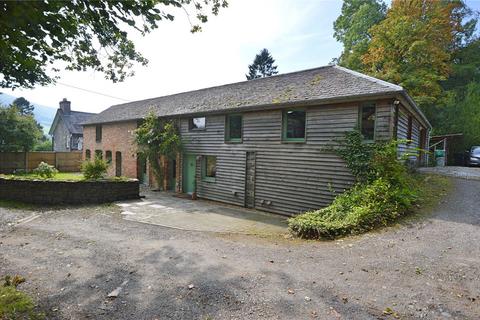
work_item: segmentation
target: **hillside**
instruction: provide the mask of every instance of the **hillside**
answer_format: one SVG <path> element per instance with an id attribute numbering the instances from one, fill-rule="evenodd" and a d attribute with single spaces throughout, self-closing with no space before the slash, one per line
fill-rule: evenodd
<path id="1" fill-rule="evenodd" d="M 52 123 L 57 109 L 56 108 L 40 105 L 32 101 L 30 101 L 34 106 L 34 114 L 35 118 L 42 126 L 45 134 L 48 134 L 48 132 Z M 4 93 L 0 94 L 0 105 L 8 105 L 12 103 L 17 97 Z"/>

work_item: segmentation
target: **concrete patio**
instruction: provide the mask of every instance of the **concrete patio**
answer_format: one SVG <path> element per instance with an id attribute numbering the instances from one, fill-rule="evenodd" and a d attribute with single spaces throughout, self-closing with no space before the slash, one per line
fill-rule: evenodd
<path id="1" fill-rule="evenodd" d="M 156 192 L 148 191 L 143 193 L 145 198 L 133 201 L 124 201 L 115 203 L 122 208 L 122 215 L 124 219 L 134 221 L 167 227 L 185 230 L 227 233 L 256 234 L 268 235 L 283 234 L 287 232 L 287 225 L 286 218 L 281 216 L 212 201 L 202 200 L 193 200 L 186 198 L 178 197 L 176 194 L 168 192 Z"/>

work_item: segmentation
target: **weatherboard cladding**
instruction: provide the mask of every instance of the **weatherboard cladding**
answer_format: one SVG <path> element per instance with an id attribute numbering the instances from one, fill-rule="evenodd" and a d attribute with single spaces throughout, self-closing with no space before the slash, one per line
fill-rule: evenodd
<path id="1" fill-rule="evenodd" d="M 283 143 L 281 139 L 282 123 L 282 110 L 269 110 L 243 113 L 243 142 L 235 144 L 224 142 L 225 115 L 211 115 L 206 117 L 206 129 L 201 131 L 189 131 L 187 118 L 180 119 L 180 130 L 185 142 L 185 153 L 201 156 L 210 155 L 217 156 L 217 173 L 215 182 L 201 180 L 201 161 L 197 161 L 197 193 L 199 197 L 243 206 L 245 202 L 245 185 L 246 151 L 255 151 L 255 205 L 257 209 L 288 215 L 319 208 L 328 205 L 336 194 L 340 193 L 351 186 L 354 180 L 344 162 L 337 156 L 324 150 L 325 146 L 332 144 L 338 138 L 343 137 L 345 131 L 352 130 L 357 124 L 359 103 L 349 103 L 340 105 L 330 105 L 306 107 L 307 125 L 305 143 Z M 377 102 L 377 118 L 376 137 L 387 137 L 390 133 L 390 126 L 380 125 L 390 122 L 391 101 Z"/>
<path id="2" fill-rule="evenodd" d="M 89 119 L 85 124 L 105 123 L 138 119 L 144 118 L 151 109 L 159 116 L 174 116 L 199 113 L 209 113 L 253 108 L 257 107 L 304 103 L 310 101 L 327 101 L 331 99 L 336 99 L 365 96 L 382 95 L 403 92 L 403 88 L 338 66 L 326 66 L 318 68 L 236 83 L 177 94 L 127 103 L 113 106 Z"/>

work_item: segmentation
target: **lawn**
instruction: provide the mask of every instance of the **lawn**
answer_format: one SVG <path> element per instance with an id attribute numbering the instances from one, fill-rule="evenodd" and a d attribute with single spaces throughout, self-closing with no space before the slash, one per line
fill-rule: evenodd
<path id="1" fill-rule="evenodd" d="M 46 179 L 41 177 L 38 175 L 34 173 L 16 174 L 12 174 L 8 175 L 0 174 L 0 177 L 9 179 L 22 180 L 34 180 L 38 179 L 43 180 L 68 181 L 77 181 L 84 180 L 84 177 L 82 173 L 78 172 L 71 173 L 63 172 L 58 172 L 54 177 Z"/>

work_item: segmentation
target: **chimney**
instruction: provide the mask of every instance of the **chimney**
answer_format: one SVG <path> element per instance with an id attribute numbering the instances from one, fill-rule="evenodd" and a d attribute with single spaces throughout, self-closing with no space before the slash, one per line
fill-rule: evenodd
<path id="1" fill-rule="evenodd" d="M 63 98 L 63 100 L 59 102 L 60 109 L 66 114 L 69 114 L 71 110 L 71 102 L 69 101 L 65 98 Z"/>

